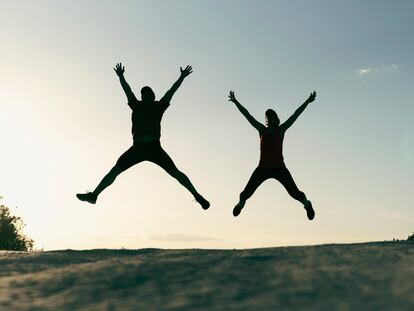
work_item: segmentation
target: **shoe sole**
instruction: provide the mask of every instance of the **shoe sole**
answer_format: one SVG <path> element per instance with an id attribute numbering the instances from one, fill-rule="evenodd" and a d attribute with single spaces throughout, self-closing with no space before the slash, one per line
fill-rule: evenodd
<path id="1" fill-rule="evenodd" d="M 77 195 L 76 193 L 76 196 L 79 200 L 83 202 L 87 202 L 91 204 L 95 204 L 96 202 L 96 200 L 94 201 L 86 199 L 81 198 L 78 193 Z"/>

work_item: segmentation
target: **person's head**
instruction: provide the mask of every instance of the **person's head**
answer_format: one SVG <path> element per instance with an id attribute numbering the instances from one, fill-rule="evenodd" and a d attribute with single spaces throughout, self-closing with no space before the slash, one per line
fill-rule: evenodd
<path id="1" fill-rule="evenodd" d="M 266 122 L 266 126 L 270 126 L 277 127 L 279 126 L 280 122 L 279 118 L 276 112 L 272 109 L 268 109 L 267 111 L 266 109 L 265 116 Z"/>
<path id="2" fill-rule="evenodd" d="M 152 89 L 148 86 L 144 86 L 141 90 L 141 97 L 142 101 L 146 102 L 150 102 L 155 101 L 155 95 Z"/>

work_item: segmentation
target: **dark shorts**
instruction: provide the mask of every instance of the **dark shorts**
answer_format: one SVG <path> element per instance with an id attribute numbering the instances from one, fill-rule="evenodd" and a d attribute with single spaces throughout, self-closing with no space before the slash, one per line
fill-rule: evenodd
<path id="1" fill-rule="evenodd" d="M 122 170 L 122 171 L 126 170 L 134 165 L 144 161 L 149 161 L 154 163 L 158 165 L 168 172 L 169 172 L 177 168 L 174 163 L 167 153 L 165 152 L 161 146 L 160 141 L 153 141 L 155 142 L 139 143 L 135 143 L 125 152 L 121 155 L 116 164 L 116 166 Z"/>

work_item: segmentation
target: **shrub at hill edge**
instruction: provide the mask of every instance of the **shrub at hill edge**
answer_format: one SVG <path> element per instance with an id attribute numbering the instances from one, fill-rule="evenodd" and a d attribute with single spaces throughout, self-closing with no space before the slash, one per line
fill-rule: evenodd
<path id="1" fill-rule="evenodd" d="M 9 208 L 3 205 L 0 205 L 0 250 L 28 251 L 33 250 L 33 245 L 34 241 L 23 234 L 23 230 L 24 224 L 21 218 L 16 216 L 11 215 Z"/>

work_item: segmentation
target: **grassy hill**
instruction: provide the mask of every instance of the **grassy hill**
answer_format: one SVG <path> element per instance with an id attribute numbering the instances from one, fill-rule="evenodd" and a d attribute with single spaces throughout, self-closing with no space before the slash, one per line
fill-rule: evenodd
<path id="1" fill-rule="evenodd" d="M 196 249 L 174 250 L 152 249 L 128 250 L 95 250 L 77 251 L 71 250 L 40 252 L 0 252 L 0 310 L 242 310 L 414 310 L 414 242 L 380 242 L 358 244 L 338 244 L 296 247 L 285 247 L 239 250 L 204 250 Z"/>

